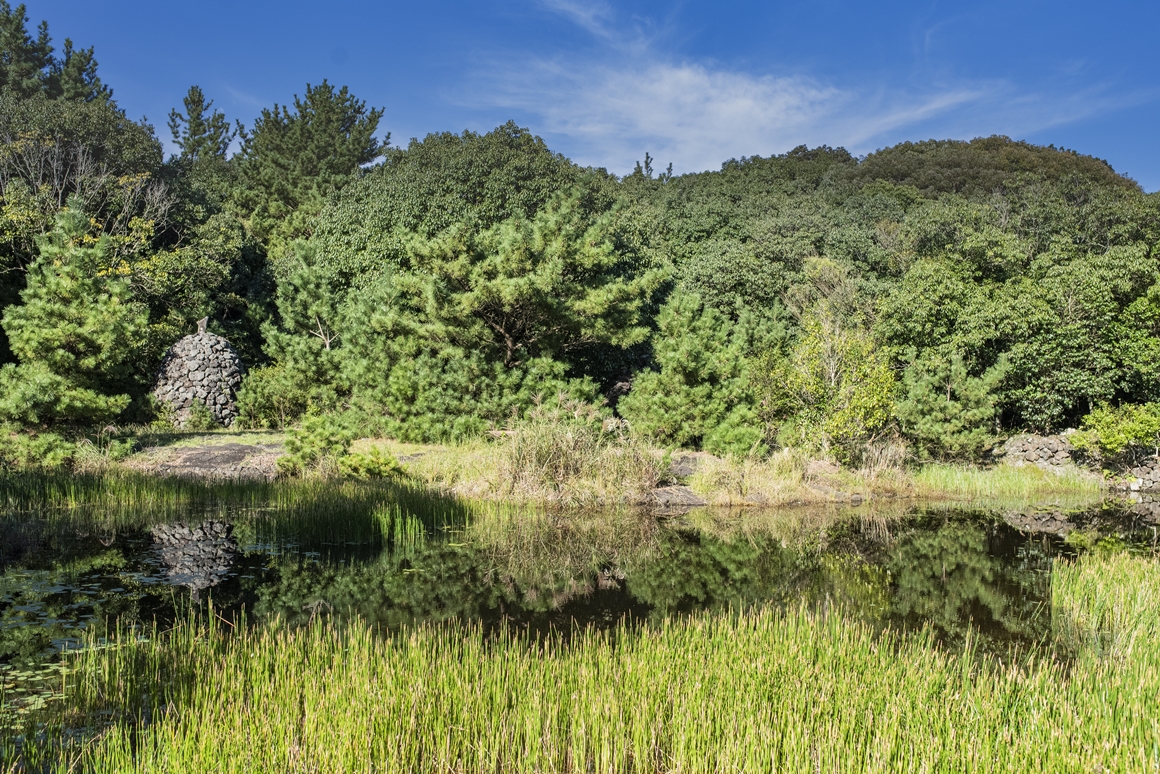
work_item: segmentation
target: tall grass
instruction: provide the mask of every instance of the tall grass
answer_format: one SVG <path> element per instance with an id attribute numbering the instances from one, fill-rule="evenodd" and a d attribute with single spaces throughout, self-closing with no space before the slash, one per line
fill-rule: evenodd
<path id="1" fill-rule="evenodd" d="M 501 447 L 499 476 L 505 485 L 502 490 L 518 498 L 575 504 L 590 503 L 644 503 L 663 475 L 663 460 L 610 420 L 604 420 L 595 406 L 562 398 L 558 405 L 537 407 L 526 420 L 515 425 Z"/>
<path id="2" fill-rule="evenodd" d="M 1053 629 L 1057 641 L 1070 651 L 1088 653 L 1120 662 L 1139 657 L 1154 657 L 1160 646 L 1160 563 L 1153 558 L 1133 556 L 1125 552 L 1113 553 L 1086 554 L 1076 562 L 1058 562 L 1052 575 Z"/>
<path id="3" fill-rule="evenodd" d="M 1086 497 L 1099 497 L 1103 491 L 1102 481 L 1098 475 L 1078 470 L 1054 473 L 1029 465 L 1022 466 L 1002 465 L 988 468 L 943 464 L 930 464 L 916 471 L 912 476 L 918 495 L 925 497 L 949 497 L 965 499 L 994 498 L 1011 498 L 1026 499 L 1057 495 L 1072 495 Z"/>
<path id="4" fill-rule="evenodd" d="M 879 634 L 839 615 L 820 616 L 803 609 L 698 616 L 648 627 L 577 633 L 566 646 L 555 640 L 533 642 L 510 631 L 490 641 L 472 627 L 422 626 L 389 640 L 358 624 L 340 629 L 321 620 L 300 630 L 242 629 L 233 634 L 211 618 L 159 637 L 83 654 L 67 689 L 74 712 L 113 711 L 115 722 L 83 746 L 66 746 L 60 768 L 103 772 L 366 771 L 389 772 L 644 772 L 1153 771 L 1160 766 L 1160 724 L 1154 703 L 1160 692 L 1160 651 L 1155 614 L 1156 565 L 1146 559 L 1090 559 L 1058 569 L 1056 610 L 1070 616 L 1079 631 L 1131 632 L 1130 643 L 1113 661 L 1081 634 L 1068 664 L 1043 655 L 1004 665 L 966 648 L 953 654 L 935 647 L 928 635 Z M 59 754 L 51 733 L 25 749 L 28 765 Z M 1142 578 L 1149 592 L 1134 593 Z"/>
<path id="5" fill-rule="evenodd" d="M 365 543 L 380 546 L 385 540 L 414 546 L 424 535 L 450 529 L 463 529 L 481 507 L 404 480 L 358 481 L 289 480 L 272 483 L 257 481 L 202 481 L 180 478 L 160 478 L 124 471 L 95 475 L 46 474 L 0 477 L 0 531 L 33 520 L 45 526 L 81 530 L 118 530 L 147 529 L 159 523 L 182 519 L 201 521 L 212 517 L 237 523 L 255 542 L 276 542 L 288 538 L 298 543 L 319 544 Z"/>

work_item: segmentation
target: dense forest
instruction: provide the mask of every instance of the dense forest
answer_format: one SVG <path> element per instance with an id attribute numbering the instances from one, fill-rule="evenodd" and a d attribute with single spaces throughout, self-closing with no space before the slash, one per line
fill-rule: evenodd
<path id="1" fill-rule="evenodd" d="M 681 175 L 658 171 L 648 154 L 627 177 L 576 165 L 524 128 L 508 123 L 487 133 L 442 133 L 391 146 L 384 113 L 325 81 L 261 112 L 250 127 L 231 121 L 194 85 L 167 119 L 178 152 L 167 159 L 154 126 L 128 118 L 100 77 L 93 49 L 54 48 L 45 23 L 31 32 L 25 8 L 0 0 L 0 359 L 0 451 L 9 466 L 67 461 L 69 445 L 106 429 L 164 421 L 164 410 L 149 395 L 162 355 L 201 318 L 230 341 L 250 368 L 238 396 L 242 427 L 283 427 L 320 414 L 399 440 L 453 442 L 508 426 L 547 402 L 592 403 L 654 445 L 745 455 L 791 446 L 851 463 L 889 447 L 916 459 L 980 460 L 998 439 L 1015 432 L 1101 427 L 1108 446 L 1138 444 L 1160 434 L 1160 200 L 1097 158 L 999 137 L 905 143 L 861 157 L 827 146 L 728 160 L 718 171 Z"/>

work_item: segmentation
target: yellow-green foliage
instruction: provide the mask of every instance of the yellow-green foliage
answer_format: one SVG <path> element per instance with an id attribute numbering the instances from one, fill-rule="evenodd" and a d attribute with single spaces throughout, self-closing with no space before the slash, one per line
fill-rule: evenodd
<path id="1" fill-rule="evenodd" d="M 1105 405 L 1096 408 L 1083 419 L 1081 431 L 1072 435 L 1070 441 L 1076 448 L 1095 451 L 1104 456 L 1117 456 L 1125 453 L 1146 454 L 1160 453 L 1160 404 L 1148 403 L 1140 405 L 1126 404 L 1116 408 Z"/>
<path id="2" fill-rule="evenodd" d="M 351 452 L 339 457 L 338 462 L 339 470 L 343 477 L 360 479 L 383 478 L 402 474 L 402 469 L 395 457 L 377 446 L 369 448 L 366 452 Z"/>
<path id="3" fill-rule="evenodd" d="M 802 319 L 802 335 L 790 355 L 774 362 L 765 378 L 767 388 L 766 411 L 772 421 L 781 424 L 780 442 L 786 445 L 833 450 L 845 458 L 857 458 L 861 447 L 882 432 L 892 418 L 895 378 L 888 359 L 876 346 L 869 332 L 852 326 L 822 304 Z"/>
<path id="4" fill-rule="evenodd" d="M 1142 557 L 1097 548 L 1096 552 L 1086 554 L 1075 562 L 1060 562 L 1052 574 L 1053 626 L 1057 640 L 1064 646 L 1076 652 L 1089 652 L 1121 662 L 1136 658 L 1155 660 L 1160 646 L 1160 562 L 1151 557 Z"/>
<path id="5" fill-rule="evenodd" d="M 1154 698 L 1160 693 L 1159 569 L 1152 559 L 1094 556 L 1057 568 L 1053 584 L 1059 625 L 1078 633 L 1070 666 L 1046 656 L 1003 665 L 972 650 L 948 654 L 924 635 L 902 637 L 833 615 L 763 609 L 739 614 L 705 614 L 638 629 L 621 625 L 613 634 L 582 631 L 569 640 L 532 643 L 507 631 L 490 640 L 476 627 L 422 626 L 392 640 L 358 623 L 341 629 L 321 620 L 304 629 L 250 629 L 192 622 L 169 633 L 82 654 L 66 689 L 72 711 L 112 710 L 120 719 L 87 746 L 66 746 L 66 765 L 109 772 L 362 771 L 647 772 L 1150 771 L 1160 763 Z M 53 756 L 57 726 L 50 722 L 42 742 L 24 749 L 31 767 Z M 143 710 L 155 719 L 144 728 L 135 720 Z M 1093 647 L 1089 632 L 1110 632 Z"/>
<path id="6" fill-rule="evenodd" d="M 589 404 L 568 400 L 563 394 L 558 405 L 537 407 L 505 437 L 499 450 L 502 468 L 499 474 L 507 492 L 518 497 L 559 501 L 639 502 L 655 487 L 662 474 L 662 460 L 627 434 L 619 424 L 605 419 L 597 408 Z"/>

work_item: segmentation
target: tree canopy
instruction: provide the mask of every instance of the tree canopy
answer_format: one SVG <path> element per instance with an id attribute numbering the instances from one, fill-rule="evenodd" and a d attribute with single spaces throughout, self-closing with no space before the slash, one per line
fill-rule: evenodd
<path id="1" fill-rule="evenodd" d="M 167 160 L 152 125 L 128 119 L 99 77 L 93 48 L 53 47 L 46 23 L 30 31 L 26 8 L 0 0 L 0 303 L 11 351 L 2 350 L 10 420 L 40 423 L 106 419 L 143 396 L 164 349 L 203 316 L 253 365 L 240 399 L 248 423 L 283 425 L 308 413 L 357 412 L 363 425 L 415 440 L 458 438 L 499 428 L 562 396 L 595 401 L 656 443 L 750 454 L 789 444 L 855 462 L 876 444 L 904 442 L 918 458 L 978 459 L 1005 434 L 1080 426 L 1105 429 L 1160 402 L 1160 199 L 1090 155 L 1001 137 L 907 142 L 858 158 L 841 148 L 800 146 L 782 154 L 727 159 L 718 171 L 657 174 L 650 154 L 624 178 L 574 163 L 512 121 L 487 132 L 435 133 L 392 148 L 384 112 L 327 80 L 261 112 L 249 129 L 227 117 L 200 86 L 191 86 L 168 118 L 176 152 Z M 35 396 L 66 396 L 47 408 Z"/>

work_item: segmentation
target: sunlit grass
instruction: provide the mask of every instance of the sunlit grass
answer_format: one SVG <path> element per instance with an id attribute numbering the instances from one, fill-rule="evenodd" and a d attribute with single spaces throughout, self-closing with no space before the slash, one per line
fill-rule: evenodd
<path id="1" fill-rule="evenodd" d="M 1138 657 L 1154 657 L 1160 642 L 1160 563 L 1151 557 L 1133 556 L 1125 552 L 1097 552 L 1074 561 L 1057 563 L 1052 579 L 1053 629 L 1060 644 L 1075 652 L 1085 652 L 1122 662 Z"/>
<path id="2" fill-rule="evenodd" d="M 211 618 L 141 641 L 81 654 L 65 689 L 73 715 L 104 710 L 114 722 L 84 744 L 65 744 L 62 768 L 110 772 L 375 771 L 645 772 L 1150 771 L 1160 764 L 1160 727 L 1154 705 L 1160 690 L 1160 652 L 1156 604 L 1159 572 L 1154 559 L 1095 557 L 1057 567 L 1055 612 L 1066 619 L 1069 659 L 1060 662 L 1048 650 L 1015 663 L 1000 663 L 973 650 L 945 652 L 924 635 L 882 634 L 839 615 L 765 609 L 739 614 L 705 614 L 650 626 L 578 633 L 566 645 L 554 640 L 533 642 L 513 632 L 488 640 L 474 627 L 422 626 L 390 639 L 358 623 L 340 628 L 321 619 L 302 629 L 233 629 Z M 50 732 L 24 750 L 30 768 L 58 754 Z"/>
<path id="3" fill-rule="evenodd" d="M 1077 495 L 1097 497 L 1103 492 L 1103 483 L 1098 475 L 1075 469 L 1057 473 L 1045 471 L 1033 465 L 1016 466 L 1002 465 L 986 468 L 945 464 L 929 464 L 916 471 L 913 478 L 917 493 L 925 497 L 949 497 L 965 499 L 998 498 L 1030 498 L 1057 495 Z"/>

